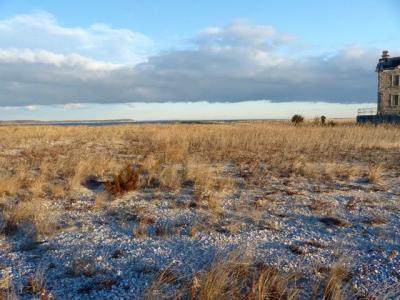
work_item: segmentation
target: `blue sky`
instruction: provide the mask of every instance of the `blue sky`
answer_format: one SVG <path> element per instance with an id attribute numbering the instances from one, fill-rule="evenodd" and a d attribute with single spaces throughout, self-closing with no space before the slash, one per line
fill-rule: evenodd
<path id="1" fill-rule="evenodd" d="M 357 107 L 374 105 L 376 90 L 374 66 L 382 49 L 389 49 L 394 56 L 400 54 L 400 40 L 397 35 L 400 24 L 400 2 L 394 0 L 378 1 L 196 1 L 59 1 L 0 0 L 0 119 L 66 119 L 83 118 L 90 119 L 126 118 L 141 119 L 278 118 L 289 117 L 294 111 L 301 111 L 309 117 L 320 114 L 325 108 L 332 117 L 352 117 Z"/>
<path id="2" fill-rule="evenodd" d="M 230 1 L 226 0 L 212 1 L 208 0 L 198 1 L 143 1 L 104 1 L 88 0 L 84 1 L 74 0 L 64 1 L 0 0 L 0 18 L 4 19 L 15 15 L 28 13 L 37 10 L 44 10 L 56 16 L 60 24 L 70 27 L 80 26 L 85 27 L 95 23 L 104 23 L 117 28 L 128 28 L 142 33 L 157 41 L 161 41 L 164 47 L 174 47 L 173 42 L 184 43 L 185 39 L 189 38 L 200 29 L 210 26 L 223 26 L 239 18 L 247 18 L 257 24 L 265 24 L 275 26 L 280 32 L 286 32 L 301 37 L 303 41 L 317 50 L 329 50 L 333 47 L 340 48 L 347 44 L 360 44 L 374 47 L 382 45 L 387 47 L 400 46 L 396 39 L 400 22 L 400 2 L 395 0 L 383 1 L 370 0 L 336 1 L 328 0 L 254 1 Z"/>

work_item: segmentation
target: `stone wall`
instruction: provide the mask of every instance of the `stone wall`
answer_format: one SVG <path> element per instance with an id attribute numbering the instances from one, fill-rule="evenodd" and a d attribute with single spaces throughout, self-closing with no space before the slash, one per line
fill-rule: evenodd
<path id="1" fill-rule="evenodd" d="M 392 70 L 388 70 L 379 72 L 378 77 L 379 75 L 378 97 L 380 97 L 379 106 L 379 110 L 382 115 L 387 115 L 400 114 L 400 105 L 395 107 L 391 105 L 391 100 L 390 95 L 400 95 L 400 86 L 392 86 L 391 81 L 392 75 L 400 75 L 400 69 L 396 68 L 398 69 Z"/>

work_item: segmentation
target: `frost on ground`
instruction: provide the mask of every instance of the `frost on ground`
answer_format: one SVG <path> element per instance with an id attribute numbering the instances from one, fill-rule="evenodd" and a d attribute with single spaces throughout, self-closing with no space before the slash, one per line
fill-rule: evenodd
<path id="1" fill-rule="evenodd" d="M 374 296 L 394 299 L 399 297 L 400 273 L 400 180 L 397 169 L 387 167 L 378 175 L 372 171 L 349 174 L 349 170 L 338 167 L 323 176 L 312 174 L 308 165 L 292 166 L 288 172 L 285 167 L 280 174 L 263 163 L 244 163 L 212 163 L 212 168 L 220 172 L 202 176 L 180 175 L 184 169 L 179 164 L 174 172 L 170 170 L 160 174 L 158 179 L 149 180 L 150 166 L 140 169 L 142 182 L 136 190 L 112 196 L 105 192 L 107 174 L 87 176 L 67 194 L 52 192 L 35 195 L 41 199 L 38 209 L 31 219 L 13 214 L 14 225 L 9 223 L 10 217 L 6 212 L 11 203 L 18 202 L 22 194 L 3 193 L 2 208 L 4 214 L 1 220 L 3 232 L 0 238 L 0 287 L 6 295 L 26 299 L 45 297 L 59 299 L 134 299 L 147 296 L 160 271 L 173 270 L 176 280 L 169 287 L 173 291 L 181 286 L 182 282 L 209 268 L 235 251 L 249 254 L 254 262 L 274 266 L 283 273 L 301 273 L 296 284 L 301 291 L 296 297 L 306 299 L 313 293 L 311 282 L 316 282 L 338 262 L 348 271 L 344 284 L 348 292 L 343 292 L 343 298 Z M 371 168 L 362 161 L 354 160 L 346 163 L 367 170 Z M 48 232 L 45 222 L 40 219 L 55 222 L 55 229 Z M 198 182 L 216 175 L 212 182 Z M 400 156 L 397 147 L 390 154 Z M 8 156 L 20 155 L 16 151 Z M 163 296 L 155 292 L 155 298 Z M 177 184 L 175 176 L 181 178 Z M 337 159 L 337 165 L 344 163 Z"/>

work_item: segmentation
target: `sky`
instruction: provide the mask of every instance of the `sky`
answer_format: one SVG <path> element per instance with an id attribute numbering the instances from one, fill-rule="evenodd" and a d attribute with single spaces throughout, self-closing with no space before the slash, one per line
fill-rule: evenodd
<path id="1" fill-rule="evenodd" d="M 323 114 L 332 117 L 354 117 L 358 108 L 375 106 L 376 101 L 376 74 L 374 70 L 382 50 L 388 49 L 393 56 L 400 55 L 400 40 L 397 35 L 400 25 L 400 2 L 395 0 L 279 1 L 156 1 L 78 1 L 0 0 L 0 120 L 21 119 L 53 120 L 129 118 L 134 120 L 284 118 L 300 112 L 309 118 Z"/>

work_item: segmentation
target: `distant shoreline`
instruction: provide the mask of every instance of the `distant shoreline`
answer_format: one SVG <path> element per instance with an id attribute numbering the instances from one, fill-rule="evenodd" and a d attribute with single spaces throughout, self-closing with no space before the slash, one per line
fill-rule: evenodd
<path id="1" fill-rule="evenodd" d="M 160 120 L 142 121 L 138 121 L 127 119 L 105 120 L 88 120 L 54 121 L 19 120 L 0 121 L 0 126 L 27 126 L 25 125 L 32 126 L 98 126 L 121 125 L 130 125 L 134 124 L 138 125 L 143 124 L 203 124 L 224 123 L 247 122 L 256 122 L 269 121 L 273 122 L 286 121 L 291 120 L 288 118 L 286 119 L 227 119 L 223 120 L 219 119 L 211 120 Z M 336 120 L 351 120 L 351 118 L 330 118 Z"/>

